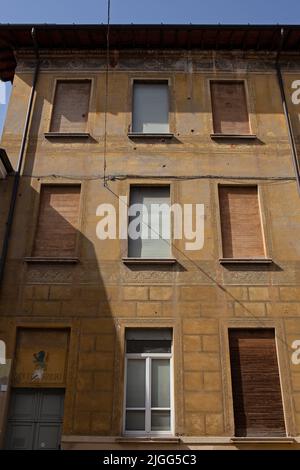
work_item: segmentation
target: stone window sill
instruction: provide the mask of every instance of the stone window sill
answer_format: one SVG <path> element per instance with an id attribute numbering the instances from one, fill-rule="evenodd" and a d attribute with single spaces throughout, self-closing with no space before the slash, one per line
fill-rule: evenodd
<path id="1" fill-rule="evenodd" d="M 79 263 L 79 258 L 73 257 L 26 257 L 25 256 L 24 261 L 29 264 L 75 264 Z"/>
<path id="2" fill-rule="evenodd" d="M 174 135 L 173 133 L 142 133 L 130 132 L 132 133 L 128 133 L 128 137 L 132 139 L 171 139 L 175 136 Z"/>
<path id="3" fill-rule="evenodd" d="M 182 439 L 176 436 L 171 435 L 149 436 L 103 436 L 91 435 L 87 436 L 69 435 L 63 435 L 61 439 L 63 443 L 91 443 L 95 444 L 100 443 L 107 443 L 105 444 L 114 443 L 124 444 L 128 443 L 137 444 L 141 443 L 150 444 L 160 443 L 173 444 L 177 444 L 181 443 Z"/>
<path id="4" fill-rule="evenodd" d="M 174 436 L 170 435 L 160 436 L 123 436 L 94 436 L 62 435 L 62 443 L 85 443 L 94 444 L 103 443 L 107 444 L 114 443 L 124 444 L 131 443 L 136 445 L 139 444 L 164 444 L 205 445 L 217 445 L 262 444 L 292 444 L 300 442 L 300 437 L 262 437 L 243 437 L 221 436 Z"/>
<path id="5" fill-rule="evenodd" d="M 168 264 L 168 265 L 177 263 L 175 258 L 126 258 L 122 258 L 123 263 L 126 264 L 148 264 L 155 265 Z"/>
<path id="6" fill-rule="evenodd" d="M 268 258 L 220 258 L 219 260 L 220 264 L 224 265 L 239 264 L 272 264 L 272 259 Z"/>
<path id="7" fill-rule="evenodd" d="M 263 444 L 288 443 L 293 444 L 295 441 L 295 439 L 291 437 L 284 437 L 286 436 L 280 437 L 271 437 L 265 436 L 267 437 L 235 437 L 231 438 L 231 441 L 235 443 L 244 444 L 254 444 L 252 443 L 259 444 Z"/>
<path id="8" fill-rule="evenodd" d="M 90 133 L 85 133 L 67 132 L 46 132 L 48 133 L 44 133 L 45 138 L 50 139 L 70 138 L 72 139 L 74 138 L 83 139 L 87 139 L 90 137 Z"/>
<path id="9" fill-rule="evenodd" d="M 120 437 L 116 438 L 115 442 L 124 443 L 147 443 L 145 444 L 151 443 L 155 444 L 156 443 L 164 443 L 168 444 L 168 443 L 172 444 L 176 443 L 179 444 L 181 440 L 180 438 L 171 436 L 151 436 L 147 437 L 143 436 L 122 436 L 124 437 Z"/>
<path id="10" fill-rule="evenodd" d="M 228 140 L 233 139 L 240 140 L 238 139 L 249 140 L 253 140 L 257 139 L 257 135 L 255 134 L 227 134 L 217 133 L 213 133 L 211 134 L 210 135 L 211 139 L 216 140 Z"/>

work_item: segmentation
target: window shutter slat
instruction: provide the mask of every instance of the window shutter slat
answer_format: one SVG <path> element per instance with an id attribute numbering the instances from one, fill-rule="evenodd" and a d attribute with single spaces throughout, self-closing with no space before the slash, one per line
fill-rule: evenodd
<path id="1" fill-rule="evenodd" d="M 244 329 L 230 330 L 229 335 L 233 400 L 234 406 L 235 432 L 237 436 L 286 436 L 280 383 L 275 341 L 274 330 L 253 329 L 243 330 Z"/>
<path id="2" fill-rule="evenodd" d="M 244 135 L 250 133 L 249 120 L 246 99 L 244 82 L 240 81 L 211 81 L 211 88 L 214 131 L 215 133 Z"/>
<path id="3" fill-rule="evenodd" d="M 34 247 L 34 256 L 47 257 L 74 256 L 75 252 L 76 236 L 78 225 L 80 190 L 79 186 L 60 187 L 58 186 L 44 186 L 41 191 L 40 208 L 36 235 Z"/>
<path id="4" fill-rule="evenodd" d="M 84 80 L 86 81 L 58 81 L 57 83 L 50 131 L 53 132 L 58 132 L 75 133 L 86 132 L 87 126 L 91 85 L 90 81 Z"/>
<path id="5" fill-rule="evenodd" d="M 219 191 L 223 253 L 224 258 L 261 258 L 265 257 L 264 247 L 258 200 L 257 187 L 220 186 Z"/>

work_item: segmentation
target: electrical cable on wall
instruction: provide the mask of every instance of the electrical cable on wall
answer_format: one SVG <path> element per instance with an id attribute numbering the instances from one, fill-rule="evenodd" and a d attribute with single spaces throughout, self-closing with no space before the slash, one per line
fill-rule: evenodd
<path id="1" fill-rule="evenodd" d="M 122 174 L 105 174 L 105 181 L 120 181 L 128 179 L 155 180 L 163 180 L 186 181 L 208 179 L 225 180 L 234 182 L 246 180 L 253 181 L 261 181 L 260 185 L 268 184 L 269 185 L 290 183 L 296 181 L 296 177 L 290 176 L 254 176 L 240 175 L 238 176 L 213 174 L 191 175 L 163 175 L 165 176 L 157 175 Z M 50 173 L 46 174 L 22 174 L 22 177 L 35 179 L 50 178 L 57 178 L 83 181 L 100 180 L 104 180 L 104 176 L 100 174 L 93 174 L 89 176 L 84 176 L 76 174 L 67 174 Z M 264 183 L 265 181 L 269 183 Z"/>
<path id="2" fill-rule="evenodd" d="M 250 307 L 248 307 L 239 299 L 235 295 L 229 291 L 227 287 L 222 285 L 212 274 L 207 271 L 202 267 L 193 259 L 188 256 L 186 252 L 181 249 L 172 241 L 163 238 L 161 234 L 156 230 L 152 227 L 151 223 L 145 222 L 142 219 L 140 224 L 149 229 L 161 240 L 165 243 L 173 250 L 180 254 L 184 259 L 190 263 L 199 271 L 211 282 L 219 289 L 235 302 L 245 311 L 253 318 L 260 327 L 265 327 L 265 321 L 250 310 Z M 123 204 L 129 209 L 131 205 L 126 202 L 117 194 L 110 188 L 107 185 L 106 188 L 117 200 Z M 282 345 L 286 347 L 287 351 L 290 351 L 290 346 L 287 342 L 284 337 L 279 334 L 275 330 L 275 338 L 280 341 Z M 126 246 L 121 252 L 121 259 L 127 250 Z"/>
<path id="3" fill-rule="evenodd" d="M 107 20 L 106 43 L 106 60 L 105 83 L 105 97 L 104 120 L 103 169 L 103 175 L 92 175 L 84 178 L 73 175 L 59 175 L 55 174 L 39 176 L 27 175 L 33 178 L 58 178 L 88 180 L 103 180 L 104 187 L 113 194 L 116 199 L 124 204 L 129 208 L 129 205 L 122 200 L 112 189 L 108 187 L 107 181 L 117 181 L 135 178 L 136 179 L 161 179 L 161 178 L 178 181 L 204 179 L 221 179 L 236 182 L 236 180 L 252 180 L 267 181 L 263 184 L 271 185 L 288 183 L 296 180 L 296 177 L 284 176 L 270 177 L 236 176 L 214 175 L 209 174 L 203 175 L 195 175 L 191 176 L 185 175 L 178 176 L 172 175 L 166 175 L 162 177 L 161 175 L 145 175 L 119 174 L 111 175 L 107 174 L 107 123 L 108 107 L 109 85 L 110 49 L 110 0 L 107 0 Z M 180 253 L 183 258 L 190 262 L 208 278 L 212 282 L 220 289 L 228 295 L 242 307 L 258 324 L 263 325 L 263 321 L 231 294 L 227 291 L 226 287 L 222 285 L 212 276 L 202 268 L 182 250 L 172 242 L 164 240 L 170 247 Z M 290 348 L 285 339 L 275 334 L 277 339 L 288 348 Z M 156 232 L 151 225 L 141 222 L 157 234 L 159 238 L 162 238 L 161 234 Z"/>

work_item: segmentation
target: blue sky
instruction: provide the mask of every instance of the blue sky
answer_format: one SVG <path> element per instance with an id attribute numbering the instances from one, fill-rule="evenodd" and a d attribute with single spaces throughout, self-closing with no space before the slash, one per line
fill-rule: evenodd
<path id="1" fill-rule="evenodd" d="M 234 23 L 267 24 L 274 23 L 295 24 L 300 22 L 300 0 L 252 0 L 248 2 L 240 0 L 149 0 L 111 0 L 111 23 L 118 23 L 211 23 L 236 24 Z M 0 23 L 97 23 L 106 22 L 107 8 L 107 0 L 12 0 L 6 1 L 0 0 Z M 0 134 L 1 134 L 6 107 L 0 104 Z"/>
<path id="2" fill-rule="evenodd" d="M 111 0 L 111 19 L 113 23 L 225 23 L 294 23 L 299 22 L 300 14 L 300 0 L 252 0 L 248 2 L 244 0 L 152 0 Z M 97 23 L 106 21 L 106 10 L 107 0 L 12 0 L 6 1 L 2 0 L 0 10 L 0 22 L 9 22 L 30 23 L 34 22 L 63 23 Z"/>

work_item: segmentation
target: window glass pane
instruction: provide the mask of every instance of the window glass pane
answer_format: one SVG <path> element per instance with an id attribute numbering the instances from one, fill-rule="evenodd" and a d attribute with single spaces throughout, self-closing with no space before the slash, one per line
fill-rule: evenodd
<path id="1" fill-rule="evenodd" d="M 151 430 L 154 431 L 169 431 L 171 426 L 170 423 L 170 411 L 152 411 L 151 416 Z"/>
<path id="2" fill-rule="evenodd" d="M 126 414 L 126 430 L 129 431 L 141 431 L 145 430 L 145 412 L 143 411 L 127 411 Z"/>
<path id="3" fill-rule="evenodd" d="M 129 221 L 128 234 L 128 253 L 129 257 L 146 258 L 169 258 L 171 255 L 171 249 L 170 242 L 171 238 L 170 217 L 170 186 L 164 186 L 160 187 L 154 186 L 151 187 L 137 186 L 131 188 L 130 195 Z"/>
<path id="4" fill-rule="evenodd" d="M 145 407 L 145 360 L 133 359 L 129 359 L 127 362 L 127 381 L 126 404 L 127 407 Z"/>
<path id="5" fill-rule="evenodd" d="M 170 407 L 170 361 L 167 359 L 152 359 L 151 384 L 151 407 Z"/>
<path id="6" fill-rule="evenodd" d="M 133 110 L 133 131 L 139 133 L 169 133 L 169 108 L 168 83 L 134 83 Z"/>
<path id="7" fill-rule="evenodd" d="M 171 341 L 167 340 L 127 340 L 127 353 L 171 353 Z"/>

